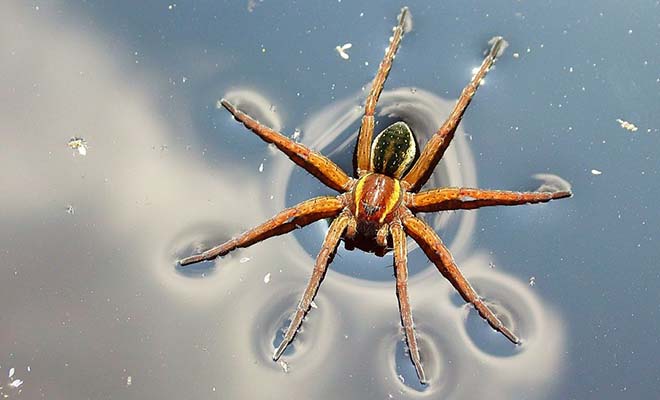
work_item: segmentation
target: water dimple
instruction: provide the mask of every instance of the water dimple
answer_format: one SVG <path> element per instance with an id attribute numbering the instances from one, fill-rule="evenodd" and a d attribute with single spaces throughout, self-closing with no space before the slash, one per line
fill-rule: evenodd
<path id="1" fill-rule="evenodd" d="M 196 233 L 190 235 L 184 234 L 178 236 L 170 247 L 171 251 L 169 259 L 174 266 L 175 271 L 180 275 L 191 278 L 204 278 L 214 274 L 216 270 L 215 266 L 218 259 L 222 259 L 223 257 L 216 259 L 183 266 L 179 264 L 179 260 L 192 255 L 198 254 L 230 239 L 230 236 L 226 234 L 210 233 L 210 228 L 201 228 L 197 226 L 192 228 L 188 231 Z M 233 254 L 225 257 L 230 258 L 237 255 Z"/>
<path id="2" fill-rule="evenodd" d="M 404 340 L 399 340 L 396 346 L 395 353 L 395 361 L 397 378 L 399 379 L 402 384 L 415 391 L 422 392 L 428 389 L 428 384 L 423 384 L 420 382 L 415 370 L 414 366 L 409 356 L 409 352 L 408 347 Z M 430 372 L 425 369 L 425 373 Z"/>
<path id="3" fill-rule="evenodd" d="M 501 357 L 508 357 L 513 356 L 519 352 L 519 347 L 511 342 L 501 333 L 493 329 L 479 314 L 472 306 L 467 306 L 471 308 L 465 322 L 467 334 L 470 338 L 480 350 L 488 354 Z M 514 327 L 509 313 L 498 304 L 489 301 L 485 301 L 488 306 L 502 322 L 506 326 L 513 330 Z"/>

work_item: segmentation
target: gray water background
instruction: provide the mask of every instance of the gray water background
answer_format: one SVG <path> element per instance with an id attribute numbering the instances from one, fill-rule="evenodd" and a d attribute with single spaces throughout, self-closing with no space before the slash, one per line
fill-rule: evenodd
<path id="1" fill-rule="evenodd" d="M 445 162 L 439 166 L 434 183 L 521 190 L 538 188 L 534 173 L 552 174 L 571 183 L 575 197 L 542 205 L 448 213 L 438 219 L 426 216 L 450 245 L 462 270 L 526 342 L 517 349 L 484 325 L 410 242 L 411 299 L 430 385 L 420 388 L 402 346 L 390 259 L 340 249 L 301 333 L 281 365 L 269 360 L 272 349 L 308 278 L 327 223 L 322 222 L 187 271 L 176 269 L 175 259 L 228 238 L 304 198 L 331 192 L 233 121 L 215 102 L 223 96 L 241 103 L 263 121 L 289 135 L 300 129 L 299 141 L 326 152 L 344 168 L 349 168 L 361 104 L 384 51 L 401 2 L 245 2 L 75 1 L 31 2 L 5 0 L 0 25 L 0 183 L 0 304 L 0 391 L 11 398 L 38 399 L 253 398 L 380 399 L 385 398 L 656 399 L 660 388 L 660 286 L 657 209 L 660 136 L 660 5 L 653 1 L 412 2 L 413 31 L 407 33 L 382 97 L 380 126 L 401 118 L 411 122 L 422 143 L 447 113 L 494 35 L 503 35 L 510 45 L 479 91 Z M 66 145 L 71 136 L 82 136 L 90 146 L 85 157 Z M 334 47 L 351 42 L 348 61 L 341 58 Z M 616 119 L 635 123 L 635 132 L 624 129 Z"/>

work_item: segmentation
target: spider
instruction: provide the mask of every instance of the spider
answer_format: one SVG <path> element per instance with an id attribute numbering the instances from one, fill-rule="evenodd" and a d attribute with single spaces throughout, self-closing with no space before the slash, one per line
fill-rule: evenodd
<path id="1" fill-rule="evenodd" d="M 224 99 L 220 102 L 236 119 L 266 142 L 273 144 L 295 163 L 340 194 L 313 198 L 286 209 L 260 225 L 211 249 L 178 261 L 182 266 L 223 256 L 238 248 L 245 248 L 271 237 L 283 234 L 325 218 L 333 218 L 315 263 L 311 278 L 299 302 L 281 343 L 271 356 L 276 362 L 294 338 L 308 311 L 331 262 L 339 242 L 343 238 L 347 247 L 352 243 L 362 243 L 361 249 L 379 249 L 382 254 L 390 250 L 388 242 L 393 249 L 394 271 L 400 316 L 411 360 L 421 384 L 427 383 L 415 334 L 407 286 L 407 258 L 406 235 L 412 237 L 440 272 L 491 327 L 500 332 L 514 344 L 520 344 L 519 338 L 509 330 L 478 295 L 460 271 L 448 249 L 437 234 L 417 213 L 456 210 L 469 210 L 487 206 L 539 203 L 572 196 L 571 191 L 540 192 L 519 192 L 457 187 L 443 187 L 419 191 L 429 178 L 451 141 L 465 111 L 483 79 L 502 51 L 505 43 L 502 37 L 495 37 L 478 71 L 464 89 L 449 117 L 429 140 L 415 161 L 417 150 L 413 133 L 405 122 L 399 121 L 386 128 L 373 139 L 375 108 L 404 33 L 408 10 L 405 6 L 401 11 L 390 42 L 367 97 L 355 151 L 356 177 L 351 177 L 328 158 L 260 123 Z"/>

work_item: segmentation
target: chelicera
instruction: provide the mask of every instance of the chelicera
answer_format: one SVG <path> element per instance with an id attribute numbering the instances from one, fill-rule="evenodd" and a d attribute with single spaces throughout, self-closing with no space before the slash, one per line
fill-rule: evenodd
<path id="1" fill-rule="evenodd" d="M 415 334 L 407 286 L 407 258 L 406 235 L 412 237 L 439 271 L 491 326 L 515 344 L 521 343 L 518 337 L 508 329 L 477 294 L 458 268 L 451 254 L 438 235 L 417 213 L 453 210 L 468 210 L 488 206 L 540 203 L 571 196 L 571 191 L 541 192 L 519 192 L 457 187 L 443 187 L 419 191 L 429 178 L 451 141 L 465 111 L 481 82 L 503 49 L 504 41 L 501 37 L 495 38 L 478 71 L 464 89 L 449 117 L 428 141 L 415 161 L 416 149 L 415 139 L 409 126 L 402 120 L 384 129 L 373 141 L 375 108 L 403 36 L 408 9 L 403 7 L 388 48 L 376 74 L 366 101 L 355 152 L 356 176 L 351 177 L 326 157 L 261 124 L 224 99 L 220 102 L 236 119 L 266 142 L 273 144 L 293 161 L 329 187 L 337 191 L 340 195 L 316 197 L 284 210 L 262 224 L 207 251 L 179 260 L 182 266 L 223 256 L 236 249 L 250 246 L 273 236 L 280 235 L 325 218 L 333 219 L 316 260 L 309 283 L 302 296 L 281 343 L 274 352 L 272 359 L 277 361 L 294 338 L 308 311 L 341 239 L 348 244 L 363 243 L 358 247 L 378 249 L 383 254 L 392 247 L 399 310 L 410 357 L 420 382 L 427 383 Z"/>

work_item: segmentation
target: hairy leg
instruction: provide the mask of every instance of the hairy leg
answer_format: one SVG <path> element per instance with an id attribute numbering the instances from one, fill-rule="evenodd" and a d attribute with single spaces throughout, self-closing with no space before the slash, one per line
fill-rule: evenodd
<path id="1" fill-rule="evenodd" d="M 291 160 L 317 178 L 327 186 L 341 193 L 348 191 L 351 187 L 353 180 L 342 169 L 329 159 L 319 153 L 314 151 L 303 145 L 294 141 L 278 132 L 261 124 L 248 115 L 238 109 L 225 99 L 221 99 L 221 104 L 240 122 L 246 127 L 255 133 L 263 140 L 269 143 L 273 143 L 276 147 L 288 156 Z"/>
<path id="2" fill-rule="evenodd" d="M 270 219 L 258 226 L 245 232 L 239 236 L 231 239 L 224 243 L 202 253 L 185 258 L 179 261 L 180 265 L 183 266 L 207 260 L 211 260 L 219 256 L 222 256 L 237 248 L 244 248 L 274 236 L 283 234 L 321 219 L 338 215 L 344 207 L 343 203 L 338 197 L 325 196 L 323 197 L 318 197 L 305 201 L 282 211 Z"/>
<path id="3" fill-rule="evenodd" d="M 483 318 L 496 330 L 500 332 L 512 342 L 516 344 L 520 343 L 519 339 L 506 327 L 502 323 L 477 294 L 463 275 L 458 268 L 449 251 L 432 228 L 422 220 L 408 213 L 402 220 L 406 233 L 412 237 L 419 245 L 423 250 L 429 259 L 434 263 L 441 274 L 450 282 L 463 298 L 466 301 L 472 304 Z"/>
<path id="4" fill-rule="evenodd" d="M 413 319 L 409 301 L 407 281 L 408 277 L 406 237 L 401 222 L 397 220 L 390 224 L 390 230 L 393 238 L 394 254 L 394 261 L 396 281 L 396 292 L 398 300 L 401 320 L 409 350 L 409 354 L 419 379 L 422 384 L 426 384 L 426 377 L 421 363 L 417 340 L 415 336 Z"/>
<path id="5" fill-rule="evenodd" d="M 570 191 L 547 192 L 522 192 L 449 187 L 428 190 L 413 194 L 411 200 L 407 205 L 412 212 L 431 212 L 449 210 L 466 209 L 466 210 L 489 206 L 498 206 L 502 205 L 509 206 L 527 204 L 543 203 L 551 200 L 564 198 L 572 196 Z"/>
<path id="6" fill-rule="evenodd" d="M 439 162 L 450 143 L 467 107 L 471 101 L 479 86 L 482 80 L 497 58 L 503 50 L 504 41 L 501 37 L 497 37 L 488 53 L 482 63 L 480 68 L 471 81 L 463 90 L 453 110 L 446 121 L 427 143 L 415 164 L 402 180 L 402 183 L 407 186 L 408 191 L 418 191 L 428 179 Z"/>
<path id="7" fill-rule="evenodd" d="M 362 176 L 370 171 L 370 159 L 371 145 L 374 128 L 374 118 L 375 108 L 392 65 L 393 60 L 403 37 L 408 10 L 405 6 L 401 11 L 398 23 L 394 30 L 389 46 L 381 63 L 374 79 L 368 96 L 365 105 L 365 113 L 362 120 L 357 145 L 356 154 L 357 168 L 358 176 Z"/>
<path id="8" fill-rule="evenodd" d="M 305 316 L 309 310 L 312 302 L 326 273 L 328 265 L 335 251 L 342 234 L 353 217 L 346 213 L 342 213 L 331 224 L 321 249 L 317 257 L 313 272 L 308 285 L 299 302 L 295 313 L 281 343 L 273 354 L 273 360 L 277 361 L 294 338 Z"/>

